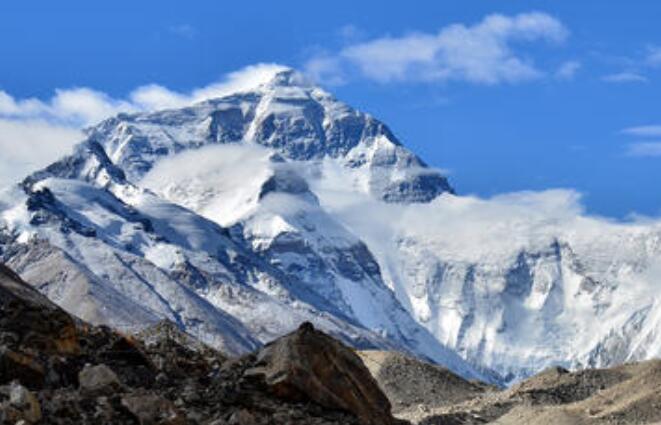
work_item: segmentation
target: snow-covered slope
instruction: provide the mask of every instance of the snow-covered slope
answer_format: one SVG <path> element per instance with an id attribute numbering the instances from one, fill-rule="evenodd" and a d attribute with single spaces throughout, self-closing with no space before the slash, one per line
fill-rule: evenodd
<path id="1" fill-rule="evenodd" d="M 572 367 L 605 366 L 628 361 L 657 357 L 661 354 L 659 299 L 661 283 L 661 224 L 657 222 L 620 223 L 581 214 L 572 192 L 558 191 L 519 194 L 485 200 L 468 197 L 443 196 L 426 205 L 400 207 L 387 205 L 352 194 L 338 194 L 335 186 L 315 188 L 325 208 L 365 241 L 383 266 L 384 279 L 410 313 L 442 342 L 455 349 L 466 359 L 497 371 L 508 381 L 521 378 L 554 364 Z"/>
<path id="2" fill-rule="evenodd" d="M 92 128 L 73 154 L 26 178 L 22 185 L 0 196 L 0 255 L 52 299 L 89 321 L 132 328 L 166 317 L 203 339 L 230 352 L 243 352 L 308 320 L 357 346 L 405 350 L 435 360 L 466 376 L 507 383 L 553 364 L 602 366 L 661 355 L 661 302 L 658 297 L 661 273 L 661 225 L 656 222 L 619 223 L 584 215 L 574 193 L 566 191 L 514 194 L 488 199 L 455 196 L 445 177 L 404 148 L 384 124 L 347 106 L 290 70 L 278 72 L 267 82 L 251 89 L 181 109 L 113 117 Z"/>
<path id="3" fill-rule="evenodd" d="M 64 308 L 92 323 L 106 323 L 121 328 L 136 329 L 165 317 L 177 323 L 185 330 L 230 353 L 245 352 L 297 327 L 305 319 L 358 347 L 377 347 L 409 351 L 447 365 L 463 375 L 486 378 L 441 344 L 403 308 L 381 278 L 378 265 L 365 245 L 322 210 L 303 177 L 285 163 L 330 158 L 351 173 L 357 188 L 391 202 L 426 201 L 449 188 L 445 179 L 399 145 L 383 124 L 366 115 L 353 111 L 314 87 L 291 85 L 299 76 L 287 70 L 253 91 L 203 103 L 186 109 L 112 118 L 89 130 L 87 139 L 76 148 L 73 154 L 26 178 L 21 185 L 0 196 L 2 259 Z M 355 158 L 347 160 L 349 150 Z"/>

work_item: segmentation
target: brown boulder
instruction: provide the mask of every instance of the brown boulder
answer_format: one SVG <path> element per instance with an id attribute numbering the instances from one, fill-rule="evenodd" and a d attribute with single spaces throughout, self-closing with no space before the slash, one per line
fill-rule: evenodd
<path id="1" fill-rule="evenodd" d="M 309 323 L 304 323 L 295 331 L 267 345 L 258 352 L 255 366 L 247 370 L 244 376 L 249 379 L 263 380 L 271 393 L 277 397 L 290 402 L 313 401 L 327 408 L 351 412 L 365 425 L 386 425 L 398 423 L 392 416 L 390 403 L 368 370 L 355 352 L 338 341 L 317 330 Z"/>
<path id="2" fill-rule="evenodd" d="M 117 375 L 107 366 L 102 364 L 93 366 L 87 364 L 79 374 L 79 381 L 80 389 L 85 392 L 97 395 L 111 395 L 116 392 L 121 390 L 122 385 Z"/>

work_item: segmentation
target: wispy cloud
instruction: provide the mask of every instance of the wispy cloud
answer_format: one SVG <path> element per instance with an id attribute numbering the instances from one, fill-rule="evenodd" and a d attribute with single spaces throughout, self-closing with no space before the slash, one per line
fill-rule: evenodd
<path id="1" fill-rule="evenodd" d="M 559 67 L 555 73 L 555 78 L 562 80 L 572 80 L 583 65 L 578 61 L 573 60 L 565 62 Z"/>
<path id="2" fill-rule="evenodd" d="M 601 77 L 602 81 L 608 83 L 646 83 L 650 81 L 650 71 L 661 66 L 661 46 L 649 45 L 643 51 L 639 51 L 631 55 L 626 56 L 600 55 L 601 60 L 618 67 L 619 71 L 608 74 Z"/>
<path id="3" fill-rule="evenodd" d="M 539 78 L 546 73 L 538 68 L 530 58 L 519 50 L 522 44 L 541 41 L 553 43 L 562 43 L 568 37 L 569 31 L 559 20 L 545 13 L 534 12 L 510 16 L 496 14 L 487 16 L 480 22 L 473 25 L 455 24 L 444 27 L 435 33 L 413 33 L 397 37 L 387 36 L 345 46 L 339 53 L 321 55 L 311 58 L 306 67 L 307 72 L 314 77 L 323 81 L 328 78 L 343 79 L 350 73 L 357 72 L 366 78 L 381 82 L 402 81 L 463 81 L 479 84 L 515 83 Z"/>
<path id="4" fill-rule="evenodd" d="M 648 82 L 648 78 L 643 75 L 636 72 L 619 72 L 621 73 L 609 74 L 602 77 L 601 76 L 601 80 L 608 83 L 644 83 Z"/>
<path id="5" fill-rule="evenodd" d="M 81 129 L 121 112 L 147 111 L 186 106 L 201 101 L 251 89 L 271 79 L 278 72 L 288 68 L 275 64 L 256 64 L 228 74 L 215 83 L 186 92 L 179 92 L 154 84 L 139 87 L 134 90 L 124 99 L 118 99 L 100 91 L 82 87 L 70 89 L 57 89 L 52 97 L 46 100 L 34 98 L 17 98 L 6 92 L 0 90 L 0 149 L 3 153 L 0 157 L 0 186 L 13 183 L 36 168 L 42 167 L 62 156 L 77 142 L 81 140 Z"/>
<path id="6" fill-rule="evenodd" d="M 661 157 L 661 142 L 641 142 L 628 145 L 627 150 L 627 155 L 634 157 Z"/>
<path id="7" fill-rule="evenodd" d="M 661 66 L 661 46 L 657 46 L 651 45 L 653 46 L 648 46 L 645 61 L 649 66 L 656 67 Z"/>
<path id="8" fill-rule="evenodd" d="M 632 157 L 661 157 L 661 141 L 653 139 L 657 138 L 661 138 L 661 125 L 645 125 L 626 128 L 619 132 L 625 135 L 640 138 L 652 138 L 652 141 L 638 141 L 628 144 L 626 150 L 626 155 Z"/>
<path id="9" fill-rule="evenodd" d="M 185 106 L 201 101 L 251 89 L 271 79 L 278 72 L 288 68 L 275 64 L 256 64 L 226 75 L 217 82 L 186 92 L 178 92 L 156 84 L 141 86 L 132 91 L 126 99 L 114 98 L 107 94 L 90 88 L 56 89 L 53 97 L 48 100 L 34 98 L 18 99 L 5 92 L 0 90 L 0 118 L 10 120 L 22 120 L 35 119 L 64 126 L 78 128 L 95 123 L 107 117 L 123 112 L 145 111 Z"/>
<path id="10" fill-rule="evenodd" d="M 641 137 L 661 137 L 661 125 L 647 125 L 643 126 L 639 126 L 631 127 L 621 130 L 622 134 Z"/>

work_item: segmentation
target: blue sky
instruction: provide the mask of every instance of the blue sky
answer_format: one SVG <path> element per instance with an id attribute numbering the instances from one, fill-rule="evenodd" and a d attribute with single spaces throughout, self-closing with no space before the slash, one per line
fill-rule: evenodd
<path id="1" fill-rule="evenodd" d="M 432 165 L 448 170 L 457 192 L 487 196 L 510 191 L 572 188 L 582 193 L 589 213 L 625 218 L 630 213 L 657 215 L 661 212 L 661 112 L 657 107 L 661 86 L 661 3 L 654 1 L 475 1 L 359 2 L 259 1 L 245 2 L 113 1 L 3 1 L 0 7 L 0 134 L 0 146 L 13 164 L 19 164 L 36 148 L 56 155 L 63 144 L 41 145 L 44 132 L 62 140 L 73 137 L 67 126 L 83 125 L 112 111 L 82 98 L 87 92 L 77 92 L 78 105 L 88 105 L 99 110 L 74 123 L 55 110 L 55 91 L 86 87 L 115 106 L 141 86 L 155 83 L 182 94 L 222 79 L 224 74 L 258 63 L 282 63 L 310 73 L 339 98 L 384 120 L 404 143 Z M 36 110 L 34 100 L 50 105 L 48 116 L 25 116 L 24 110 Z"/>

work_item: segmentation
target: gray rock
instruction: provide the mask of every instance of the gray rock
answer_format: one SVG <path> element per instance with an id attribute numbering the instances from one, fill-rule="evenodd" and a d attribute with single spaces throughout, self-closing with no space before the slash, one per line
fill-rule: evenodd
<path id="1" fill-rule="evenodd" d="M 103 364 L 94 366 L 86 365 L 83 370 L 79 373 L 79 383 L 81 391 L 82 391 L 94 394 L 104 394 L 109 395 L 121 390 L 122 385 L 117 375 L 107 366 Z"/>
<path id="2" fill-rule="evenodd" d="M 42 417 L 41 406 L 35 395 L 26 388 L 14 381 L 9 386 L 9 404 L 21 413 L 19 420 L 23 420 L 29 423 L 36 423 L 40 421 Z"/>
<path id="3" fill-rule="evenodd" d="M 147 393 L 145 394 L 130 395 L 122 397 L 121 404 L 129 410 L 141 425 L 153 425 L 157 424 L 166 425 L 182 425 L 186 423 L 185 419 L 177 410 L 172 402 L 157 395 Z"/>

